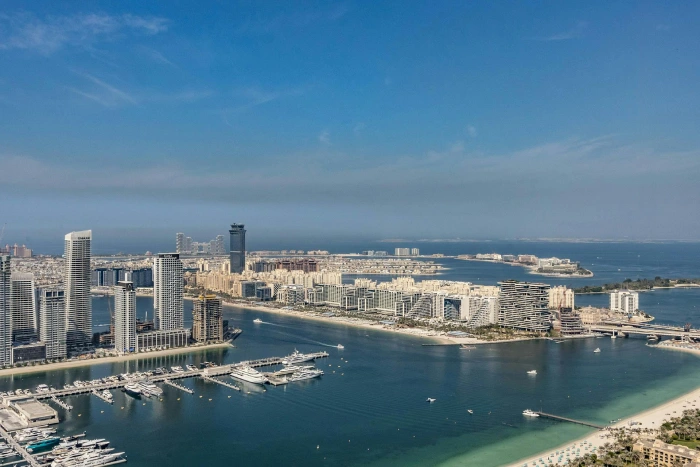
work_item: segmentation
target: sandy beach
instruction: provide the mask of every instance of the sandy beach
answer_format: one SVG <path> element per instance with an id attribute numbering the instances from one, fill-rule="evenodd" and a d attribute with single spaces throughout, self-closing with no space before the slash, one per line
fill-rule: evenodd
<path id="1" fill-rule="evenodd" d="M 681 415 L 684 409 L 700 408 L 700 388 L 693 391 L 661 405 L 624 419 L 612 425 L 613 428 L 631 427 L 630 423 L 635 422 L 634 428 L 644 428 L 657 429 L 666 419 Z M 564 464 L 567 460 L 576 457 L 575 453 L 580 449 L 579 455 L 590 453 L 593 448 L 598 448 L 607 442 L 612 442 L 612 439 L 607 437 L 607 431 L 603 430 L 594 432 L 589 435 L 521 460 L 507 466 L 514 467 L 533 466 L 539 464 L 539 459 L 543 459 L 547 466 L 549 462 L 556 463 L 561 455 L 563 457 L 559 464 Z M 565 453 L 571 453 L 569 458 Z"/>
<path id="2" fill-rule="evenodd" d="M 193 346 L 169 349 L 165 350 L 132 354 L 124 356 L 117 356 L 69 361 L 16 368 L 4 369 L 0 370 L 0 377 L 14 375 L 51 371 L 63 370 L 78 367 L 135 360 L 148 359 L 152 358 L 178 354 L 198 352 L 199 351 L 233 346 L 229 343 L 212 344 Z"/>

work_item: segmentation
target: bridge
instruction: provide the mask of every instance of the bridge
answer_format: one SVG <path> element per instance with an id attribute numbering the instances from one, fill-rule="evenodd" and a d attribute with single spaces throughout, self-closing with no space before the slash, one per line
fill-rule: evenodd
<path id="1" fill-rule="evenodd" d="M 539 411 L 533 412 L 541 417 L 555 420 L 560 421 L 564 421 L 577 424 L 594 428 L 599 429 L 604 429 L 605 427 L 588 422 L 569 418 L 546 413 Z"/>
<path id="2" fill-rule="evenodd" d="M 623 333 L 627 335 L 631 334 L 640 335 L 654 335 L 660 337 L 680 338 L 685 337 L 692 339 L 700 339 L 700 330 L 691 329 L 687 331 L 682 327 L 678 327 L 661 325 L 650 325 L 646 323 L 642 324 L 614 324 L 606 323 L 604 324 L 592 324 L 587 326 L 592 332 L 613 333 Z"/>

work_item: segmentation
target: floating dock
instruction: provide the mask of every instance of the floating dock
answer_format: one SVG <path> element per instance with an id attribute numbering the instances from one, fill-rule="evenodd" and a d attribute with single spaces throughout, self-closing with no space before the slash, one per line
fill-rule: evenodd
<path id="1" fill-rule="evenodd" d="M 190 394 L 194 394 L 193 390 L 184 386 L 174 382 L 175 381 L 168 380 L 164 380 L 163 383 L 171 386 L 181 390 Z"/>
<path id="2" fill-rule="evenodd" d="M 203 375 L 201 375 L 202 379 L 206 380 L 207 381 L 219 384 L 234 390 L 239 391 L 241 390 L 238 386 L 225 382 L 209 376 Z"/>

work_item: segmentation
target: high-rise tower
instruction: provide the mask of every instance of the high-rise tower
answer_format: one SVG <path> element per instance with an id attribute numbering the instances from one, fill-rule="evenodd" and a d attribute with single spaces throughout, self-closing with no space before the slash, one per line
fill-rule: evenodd
<path id="1" fill-rule="evenodd" d="M 154 315 L 156 328 L 160 330 L 171 330 L 183 328 L 183 270 L 182 263 L 179 258 L 179 254 L 173 253 L 160 253 L 154 260 L 153 272 L 154 290 Z"/>
<path id="2" fill-rule="evenodd" d="M 200 342 L 220 341 L 223 340 L 223 320 L 221 299 L 213 295 L 200 295 L 198 299 L 193 302 L 193 320 L 192 337 L 195 341 Z"/>
<path id="3" fill-rule="evenodd" d="M 12 341 L 18 343 L 25 343 L 37 340 L 39 336 L 34 275 L 30 273 L 11 273 L 10 300 L 10 305 L 12 325 Z"/>
<path id="4" fill-rule="evenodd" d="M 243 224 L 232 224 L 229 231 L 230 235 L 230 273 L 242 273 L 245 268 L 245 237 L 246 231 Z"/>
<path id="5" fill-rule="evenodd" d="M 136 324 L 136 293 L 132 282 L 120 281 L 114 288 L 114 335 L 115 351 L 122 353 L 127 353 L 137 351 Z"/>
<path id="6" fill-rule="evenodd" d="M 53 287 L 39 289 L 40 339 L 46 346 L 46 356 L 47 360 L 58 359 L 65 359 L 67 355 L 66 346 L 66 327 L 64 291 L 63 288 Z"/>
<path id="7" fill-rule="evenodd" d="M 11 316 L 10 307 L 10 281 L 11 271 L 10 256 L 5 255 L 0 257 L 0 366 L 9 365 L 12 363 L 11 347 L 12 341 Z"/>
<path id="8" fill-rule="evenodd" d="M 65 276 L 64 280 L 67 345 L 69 350 L 90 346 L 92 334 L 92 311 L 90 289 L 91 291 L 91 270 L 90 266 L 92 230 L 72 232 L 65 236 Z"/>

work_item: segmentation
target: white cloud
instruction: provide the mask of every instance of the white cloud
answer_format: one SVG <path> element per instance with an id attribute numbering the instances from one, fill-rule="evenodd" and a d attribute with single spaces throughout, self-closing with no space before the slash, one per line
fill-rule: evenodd
<path id="1" fill-rule="evenodd" d="M 330 133 L 326 130 L 324 130 L 318 137 L 318 141 L 326 145 L 330 145 L 331 143 L 330 137 Z"/>
<path id="2" fill-rule="evenodd" d="M 469 124 L 466 128 L 466 132 L 469 137 L 472 138 L 474 138 L 479 135 L 478 134 L 477 130 L 474 126 L 470 125 Z"/>
<path id="3" fill-rule="evenodd" d="M 75 72 L 80 76 L 91 83 L 90 89 L 79 89 L 72 87 L 68 87 L 69 90 L 77 94 L 94 101 L 106 107 L 115 107 L 126 104 L 134 105 L 138 103 L 137 99 L 127 92 L 120 89 L 88 73 Z"/>
<path id="4" fill-rule="evenodd" d="M 144 17 L 133 15 L 109 15 L 100 13 L 80 14 L 61 16 L 48 16 L 41 18 L 29 13 L 18 13 L 14 14 L 0 14 L 0 49 L 17 49 L 34 50 L 48 55 L 66 46 L 83 46 L 87 47 L 99 41 L 112 39 L 120 33 L 128 32 L 138 34 L 153 35 L 166 31 L 170 22 L 166 19 L 159 17 Z"/>
<path id="5" fill-rule="evenodd" d="M 167 65 L 175 67 L 176 65 L 162 54 L 162 53 L 154 49 L 144 46 L 140 46 L 138 50 L 145 56 L 154 62 L 163 65 Z"/>
<path id="6" fill-rule="evenodd" d="M 536 38 L 536 40 L 545 41 L 560 41 L 573 39 L 581 37 L 587 28 L 588 27 L 588 23 L 584 21 L 581 21 L 572 28 L 568 30 L 548 36 Z"/>

